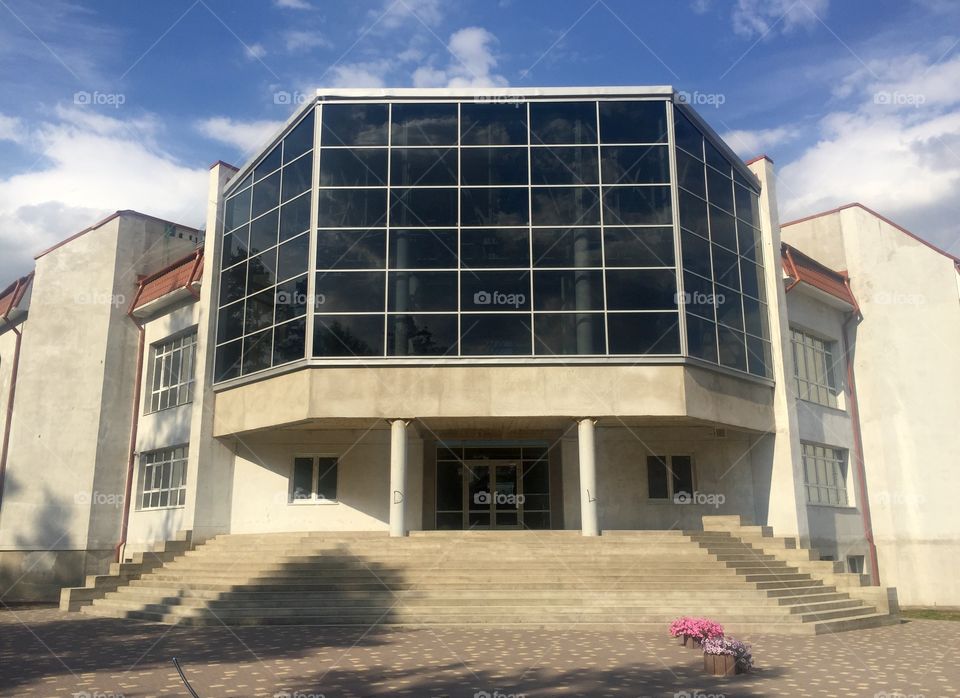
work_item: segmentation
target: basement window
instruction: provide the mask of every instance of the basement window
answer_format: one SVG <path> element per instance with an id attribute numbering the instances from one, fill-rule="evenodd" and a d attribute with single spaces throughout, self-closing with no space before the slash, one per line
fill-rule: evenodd
<path id="1" fill-rule="evenodd" d="M 692 458 L 687 455 L 674 455 L 672 456 L 648 456 L 647 461 L 648 489 L 648 498 L 654 500 L 671 500 L 677 503 L 688 503 L 692 501 L 694 491 Z"/>
<path id="2" fill-rule="evenodd" d="M 294 459 L 291 481 L 290 498 L 290 503 L 333 502 L 337 501 L 338 487 L 338 458 L 329 456 L 299 456 Z"/>

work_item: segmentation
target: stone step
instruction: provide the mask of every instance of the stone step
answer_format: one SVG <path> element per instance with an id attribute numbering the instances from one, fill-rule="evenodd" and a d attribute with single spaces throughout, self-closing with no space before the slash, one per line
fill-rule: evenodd
<path id="1" fill-rule="evenodd" d="M 548 560 L 527 562 L 504 560 L 488 561 L 432 561 L 421 566 L 400 566 L 389 565 L 380 560 L 354 561 L 293 560 L 281 563 L 273 561 L 235 563 L 226 565 L 201 559 L 177 562 L 163 567 L 164 573 L 203 574 L 213 571 L 254 576 L 277 572 L 292 576 L 322 576 L 328 578 L 361 574 L 381 576 L 444 576 L 473 575 L 481 578 L 485 575 L 501 576 L 534 574 L 541 575 L 616 575 L 639 574 L 688 576 L 707 572 L 722 576 L 753 574 L 791 574 L 790 568 L 776 569 L 765 567 L 728 567 L 710 561 L 686 564 L 679 563 L 651 565 L 646 560 L 634 560 L 630 563 L 604 560 L 580 560 L 563 563 Z"/>

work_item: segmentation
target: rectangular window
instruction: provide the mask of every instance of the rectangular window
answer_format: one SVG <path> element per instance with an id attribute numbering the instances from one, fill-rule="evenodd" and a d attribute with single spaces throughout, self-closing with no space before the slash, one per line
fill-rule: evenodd
<path id="1" fill-rule="evenodd" d="M 848 506 L 848 499 L 846 482 L 847 476 L 847 458 L 844 450 L 808 443 L 801 443 L 807 499 L 808 504 L 835 506 Z"/>
<path id="2" fill-rule="evenodd" d="M 290 501 L 296 502 L 337 501 L 338 471 L 338 458 L 329 456 L 304 456 L 294 458 L 291 480 Z"/>
<path id="3" fill-rule="evenodd" d="M 149 413 L 190 403 L 193 395 L 197 335 L 195 330 L 179 337 L 156 344 L 151 347 L 151 386 L 148 409 Z"/>
<path id="4" fill-rule="evenodd" d="M 188 447 L 187 445 L 143 453 L 140 458 L 139 495 L 140 510 L 158 509 L 184 506 L 185 502 Z"/>
<path id="5" fill-rule="evenodd" d="M 648 498 L 653 499 L 672 500 L 676 503 L 688 503 L 693 501 L 694 485 L 692 458 L 688 455 L 660 456 L 647 456 Z"/>
<path id="6" fill-rule="evenodd" d="M 791 333 L 795 371 L 795 386 L 800 399 L 835 408 L 838 407 L 838 389 L 835 376 L 834 343 L 793 328 Z"/>

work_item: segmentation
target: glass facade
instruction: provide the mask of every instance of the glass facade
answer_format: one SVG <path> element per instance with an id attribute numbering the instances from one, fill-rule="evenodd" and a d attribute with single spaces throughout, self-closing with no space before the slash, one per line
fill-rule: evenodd
<path id="1" fill-rule="evenodd" d="M 306 358 L 329 360 L 451 359 L 477 357 L 694 357 L 737 370 L 767 376 L 769 357 L 755 189 L 666 98 L 490 101 L 326 101 L 311 109 L 226 195 L 215 380 L 222 381 Z M 674 152 L 679 186 L 671 176 Z M 676 148 L 671 148 L 671 127 L 676 129 Z"/>

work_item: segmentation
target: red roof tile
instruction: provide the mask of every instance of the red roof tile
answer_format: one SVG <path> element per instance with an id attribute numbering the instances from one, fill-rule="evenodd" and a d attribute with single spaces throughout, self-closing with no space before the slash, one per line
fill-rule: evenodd
<path id="1" fill-rule="evenodd" d="M 202 277 L 203 261 L 203 249 L 201 248 L 185 257 L 180 259 L 163 269 L 141 280 L 139 289 L 131 310 L 134 310 L 177 290 L 190 287 L 193 283 L 199 283 Z"/>
<path id="2" fill-rule="evenodd" d="M 783 270 L 797 283 L 804 282 L 817 289 L 843 301 L 855 308 L 859 307 L 848 283 L 848 278 L 845 272 L 839 272 L 831 269 L 786 243 L 782 243 L 781 255 Z"/>
<path id="3" fill-rule="evenodd" d="M 16 280 L 0 293 L 0 319 L 5 319 L 12 310 L 19 304 L 27 290 L 33 277 L 33 271 L 31 273 Z"/>

